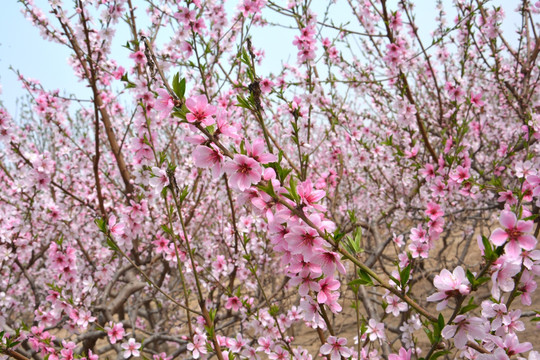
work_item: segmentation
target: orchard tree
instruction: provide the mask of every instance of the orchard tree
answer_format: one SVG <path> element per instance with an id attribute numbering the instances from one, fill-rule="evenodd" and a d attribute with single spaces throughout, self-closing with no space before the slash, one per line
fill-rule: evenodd
<path id="1" fill-rule="evenodd" d="M 540 184 L 539 2 L 508 1 L 500 8 L 486 0 L 437 1 L 434 30 L 427 41 L 412 0 L 329 1 L 215 0 L 52 0 L 42 9 L 31 0 L 19 0 L 22 11 L 46 40 L 70 49 L 69 63 L 78 79 L 89 88 L 89 98 L 66 96 L 18 73 L 29 100 L 16 118 L 0 106 L 0 357 L 20 359 L 206 359 L 377 359 L 402 360 L 448 358 L 487 359 L 540 359 L 535 322 L 540 318 L 536 279 L 540 274 L 539 230 Z M 261 61 L 284 56 L 265 50 L 265 39 L 276 34 L 298 51 L 276 72 L 265 71 Z M 519 19 L 513 34 L 501 30 L 506 12 Z M 118 58 L 120 43 L 130 58 Z"/>

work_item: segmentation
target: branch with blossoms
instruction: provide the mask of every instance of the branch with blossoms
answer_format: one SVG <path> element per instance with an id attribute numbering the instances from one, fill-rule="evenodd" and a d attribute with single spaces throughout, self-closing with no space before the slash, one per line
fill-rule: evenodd
<path id="1" fill-rule="evenodd" d="M 411 1 L 316 2 L 245 0 L 232 5 L 220 0 L 170 1 L 53 1 L 47 11 L 26 0 L 22 11 L 44 38 L 70 48 L 73 73 L 90 88 L 87 100 L 47 89 L 36 80 L 19 76 L 30 98 L 16 119 L 0 106 L 0 189 L 0 310 L 0 354 L 18 358 L 172 358 L 311 359 L 316 355 L 336 359 L 537 358 L 532 332 L 540 316 L 524 309 L 538 306 L 536 277 L 540 274 L 540 254 L 537 247 L 539 195 L 538 55 L 540 47 L 536 31 L 540 7 L 523 0 L 515 11 L 483 1 L 437 2 L 434 31 L 427 41 L 419 13 Z M 294 52 L 278 71 L 270 74 L 262 62 L 278 58 L 270 43 L 258 38 L 258 30 L 269 34 L 279 26 Z M 520 19 L 516 43 L 502 31 L 505 11 Z M 113 49 L 126 28 L 125 59 Z"/>

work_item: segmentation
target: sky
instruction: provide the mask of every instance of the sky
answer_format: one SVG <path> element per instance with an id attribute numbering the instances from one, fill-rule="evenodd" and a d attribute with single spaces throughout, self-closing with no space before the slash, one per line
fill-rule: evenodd
<path id="1" fill-rule="evenodd" d="M 39 31 L 24 17 L 20 10 L 22 5 L 15 0 L 1 0 L 3 4 L 0 13 L 0 84 L 2 88 L 0 100 L 10 113 L 16 118 L 18 109 L 17 102 L 25 93 L 17 79 L 15 71 L 19 71 L 27 77 L 38 79 L 47 90 L 60 89 L 61 94 L 74 94 L 80 98 L 90 98 L 90 90 L 76 78 L 67 60 L 70 54 L 68 47 L 46 41 L 39 35 Z M 258 72 L 263 75 L 279 70 L 283 63 L 289 61 L 296 63 L 296 48 L 291 44 L 297 31 L 274 27 L 260 29 L 253 33 L 253 44 L 263 44 L 266 56 Z M 435 27 L 435 0 L 418 0 L 416 4 L 417 25 L 419 26 L 421 36 L 427 44 L 431 43 L 430 33 Z M 129 51 L 120 45 L 130 38 L 126 26 L 122 24 L 115 35 L 119 42 L 118 46 L 113 46 L 113 57 L 127 68 L 131 63 L 128 59 Z M 495 4 L 503 4 L 508 17 L 503 24 L 503 31 L 513 38 L 517 16 L 507 4 L 517 4 L 512 0 L 499 0 Z M 346 22 L 351 15 L 346 5 L 341 6 L 339 2 L 333 11 L 332 17 Z M 46 0 L 35 0 L 35 3 L 45 9 L 49 8 Z M 231 12 L 236 6 L 237 0 L 228 0 L 228 6 Z M 313 0 L 313 5 L 322 7 L 327 1 Z M 134 0 L 134 4 L 142 3 L 142 0 Z M 450 3 L 450 0 L 446 0 L 442 3 Z M 66 5 L 71 1 L 65 0 Z M 449 15 L 448 20 L 453 20 Z"/>

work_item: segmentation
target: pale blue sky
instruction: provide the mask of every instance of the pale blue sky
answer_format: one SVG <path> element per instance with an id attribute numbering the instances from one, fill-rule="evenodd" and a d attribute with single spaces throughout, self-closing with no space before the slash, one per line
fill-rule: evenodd
<path id="1" fill-rule="evenodd" d="M 13 71 L 9 70 L 10 65 L 26 76 L 40 80 L 44 87 L 49 90 L 58 89 L 64 94 L 72 93 L 81 98 L 89 98 L 90 94 L 89 89 L 83 84 L 78 82 L 71 68 L 67 63 L 67 59 L 70 54 L 69 49 L 61 45 L 48 42 L 42 39 L 37 29 L 26 20 L 20 11 L 21 5 L 15 0 L 1 0 L 3 4 L 0 13 L 0 83 L 2 87 L 0 98 L 12 115 L 16 114 L 16 100 L 25 93 Z M 266 56 L 258 74 L 263 75 L 279 69 L 282 63 L 287 61 L 296 62 L 296 50 L 292 43 L 293 37 L 299 32 L 280 28 L 265 28 L 257 31 L 253 34 L 254 42 L 259 47 L 264 47 Z M 416 11 L 417 17 L 417 23 L 421 30 L 421 34 L 428 44 L 432 41 L 429 36 L 435 25 L 434 19 L 436 15 L 434 1 L 428 0 L 417 1 Z M 123 64 L 130 64 L 127 59 L 129 51 L 121 47 L 129 38 L 125 24 L 119 24 L 117 34 L 118 46 L 114 46 L 113 57 Z M 515 7 L 516 2 L 512 0 L 500 0 L 495 3 L 504 4 L 507 17 L 503 29 L 513 38 L 513 24 L 517 18 L 509 4 Z M 350 15 L 350 11 L 339 12 L 345 7 L 334 7 L 333 18 L 345 22 Z M 45 0 L 36 0 L 36 4 L 44 5 L 43 9 L 49 9 Z M 314 5 L 321 6 L 328 2 L 320 0 L 313 0 Z M 230 8 L 234 10 L 237 0 L 229 0 Z M 453 20 L 453 16 L 448 16 L 449 24 Z M 136 5 L 139 0 L 133 1 Z"/>

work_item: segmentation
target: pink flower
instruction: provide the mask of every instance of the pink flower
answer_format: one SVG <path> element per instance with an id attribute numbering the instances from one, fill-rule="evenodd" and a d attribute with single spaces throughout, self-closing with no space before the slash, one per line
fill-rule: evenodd
<path id="1" fill-rule="evenodd" d="M 131 356 L 140 356 L 140 351 L 139 351 L 141 344 L 136 342 L 137 341 L 133 338 L 129 338 L 128 343 L 124 343 L 120 346 L 126 351 L 123 352 L 123 356 L 124 358 L 128 358 Z"/>
<path id="2" fill-rule="evenodd" d="M 321 269 L 324 274 L 332 277 L 336 269 L 342 274 L 346 273 L 345 267 L 343 265 L 340 260 L 340 255 L 337 253 L 324 250 L 326 251 L 319 252 L 309 259 L 309 261 L 320 265 Z"/>
<path id="3" fill-rule="evenodd" d="M 453 322 L 456 325 L 448 325 L 442 330 L 441 334 L 445 339 L 449 339 L 453 338 L 455 346 L 459 349 L 463 349 L 469 339 L 473 341 L 477 339 L 482 340 L 486 335 L 486 331 L 484 327 L 484 321 L 477 317 L 468 318 L 464 315 L 457 315 Z"/>
<path id="4" fill-rule="evenodd" d="M 160 88 L 155 91 L 158 93 L 159 97 L 156 103 L 155 104 L 155 109 L 160 112 L 161 116 L 167 117 L 170 113 L 174 107 L 174 100 L 172 97 L 165 89 Z"/>
<path id="5" fill-rule="evenodd" d="M 330 355 L 330 360 L 340 360 L 342 356 L 345 358 L 352 356 L 352 350 L 346 347 L 347 342 L 347 338 L 338 338 L 334 336 L 329 336 L 326 344 L 322 345 L 320 349 L 321 354 L 326 355 Z"/>
<path id="6" fill-rule="evenodd" d="M 156 240 L 152 241 L 152 244 L 156 246 L 156 253 L 159 254 L 166 252 L 167 249 L 169 244 L 169 240 L 168 240 L 164 237 L 163 236 L 158 234 L 157 236 L 156 234 Z"/>
<path id="7" fill-rule="evenodd" d="M 430 218 L 431 220 L 435 220 L 440 217 L 444 215 L 444 211 L 442 210 L 441 209 L 440 205 L 439 205 L 435 203 L 431 202 L 427 204 L 427 208 L 425 212 Z"/>
<path id="8" fill-rule="evenodd" d="M 116 216 L 112 214 L 109 218 L 108 223 L 109 230 L 111 234 L 118 236 L 123 235 L 124 233 L 125 224 L 116 222 Z"/>
<path id="9" fill-rule="evenodd" d="M 120 80 L 124 73 L 125 73 L 125 69 L 121 66 L 120 66 L 112 73 L 113 77 L 117 80 Z"/>
<path id="10" fill-rule="evenodd" d="M 400 312 L 404 312 L 408 310 L 408 306 L 407 303 L 403 302 L 397 295 L 390 294 L 384 297 L 384 298 L 387 303 L 387 306 L 385 310 L 386 313 L 391 313 L 396 317 L 398 316 Z"/>
<path id="11" fill-rule="evenodd" d="M 461 184 L 464 180 L 467 180 L 470 176 L 468 168 L 464 168 L 463 166 L 459 166 L 449 175 L 450 179 L 451 179 L 457 183 Z"/>
<path id="12" fill-rule="evenodd" d="M 230 137 L 234 139 L 239 139 L 240 135 L 237 132 L 237 128 L 230 123 L 227 118 L 229 114 L 224 110 L 219 110 L 216 115 L 216 124 L 217 128 L 214 135 L 217 136 L 220 134 Z"/>
<path id="13" fill-rule="evenodd" d="M 400 234 L 398 237 L 394 232 L 393 234 L 392 241 L 399 247 L 401 247 L 406 244 L 405 243 L 403 234 Z"/>
<path id="14" fill-rule="evenodd" d="M 152 167 L 152 174 L 155 175 L 151 177 L 149 181 L 149 184 L 155 188 L 159 192 L 161 192 L 164 187 L 169 185 L 169 178 L 165 170 L 156 167 Z"/>
<path id="15" fill-rule="evenodd" d="M 537 288 L 537 284 L 534 280 L 534 275 L 529 271 L 525 270 L 521 278 L 519 288 L 518 288 L 521 292 L 521 302 L 523 305 L 530 306 L 532 303 L 531 294 L 533 294 Z"/>
<path id="16" fill-rule="evenodd" d="M 320 286 L 315 279 L 317 278 L 307 269 L 303 269 L 299 275 L 292 277 L 289 283 L 292 286 L 296 286 L 300 284 L 299 291 L 300 296 L 307 296 L 310 290 L 316 292 L 320 291 L 321 287 Z"/>
<path id="17" fill-rule="evenodd" d="M 161 353 L 153 355 L 153 360 L 172 360 L 172 356 L 167 356 L 166 352 L 161 352 Z"/>
<path id="18" fill-rule="evenodd" d="M 366 332 L 369 336 L 369 340 L 373 342 L 377 340 L 378 339 L 382 340 L 386 339 L 386 336 L 384 330 L 384 323 L 379 323 L 374 319 L 370 319 L 368 323 Z"/>
<path id="19" fill-rule="evenodd" d="M 99 358 L 100 357 L 96 354 L 93 354 L 92 350 L 89 349 L 88 352 L 88 360 L 98 360 Z M 51 359 L 50 356 L 49 359 Z"/>
<path id="20" fill-rule="evenodd" d="M 393 354 L 391 354 L 388 356 L 388 360 L 411 360 L 412 350 L 413 349 L 405 350 L 405 348 L 401 347 L 399 351 L 399 355 Z"/>
<path id="21" fill-rule="evenodd" d="M 86 329 L 89 323 L 93 322 L 97 319 L 95 317 L 91 316 L 91 312 L 89 311 L 82 310 L 79 312 L 79 316 L 77 320 L 77 325 L 78 325 L 84 329 Z"/>
<path id="22" fill-rule="evenodd" d="M 500 195 L 498 199 L 496 200 L 499 202 L 505 202 L 509 204 L 510 205 L 516 204 L 517 202 L 517 200 L 511 190 L 506 190 L 508 191 L 499 192 L 498 194 Z"/>
<path id="23" fill-rule="evenodd" d="M 500 224 L 506 229 L 497 228 L 492 232 L 490 239 L 495 246 L 500 246 L 506 243 L 505 250 L 509 257 L 513 259 L 518 258 L 521 252 L 521 249 L 529 251 L 533 249 L 536 245 L 537 241 L 535 237 L 529 234 L 533 228 L 533 221 L 527 221 L 519 220 L 518 222 L 516 215 L 512 212 L 505 210 L 501 212 L 500 219 Z"/>
<path id="24" fill-rule="evenodd" d="M 302 201 L 306 206 L 310 206 L 320 211 L 326 211 L 325 206 L 314 204 L 323 198 L 326 194 L 324 190 L 314 190 L 311 180 L 308 179 L 297 186 L 297 191 Z"/>
<path id="25" fill-rule="evenodd" d="M 483 100 L 482 102 L 482 93 L 475 93 L 471 92 L 470 101 L 472 105 L 478 108 L 478 107 L 482 107 L 485 104 Z"/>
<path id="26" fill-rule="evenodd" d="M 143 65 L 146 63 L 146 58 L 143 52 L 139 50 L 139 51 L 133 53 L 129 55 L 130 58 L 134 60 L 136 64 Z"/>
<path id="27" fill-rule="evenodd" d="M 460 101 L 461 97 L 465 94 L 459 85 L 455 85 L 449 82 L 446 82 L 445 87 L 451 99 L 456 101 Z"/>
<path id="28" fill-rule="evenodd" d="M 511 357 L 512 356 L 531 350 L 533 348 L 531 343 L 527 342 L 523 343 L 519 343 L 518 337 L 514 333 L 510 333 L 505 336 L 503 341 L 501 338 L 492 337 L 494 343 L 501 348 L 505 350 L 507 355 Z"/>
<path id="29" fill-rule="evenodd" d="M 508 292 L 513 290 L 514 286 L 514 281 L 513 277 L 519 273 L 521 268 L 521 264 L 519 260 L 511 258 L 506 253 L 504 255 L 498 258 L 493 264 L 491 268 L 492 276 L 491 274 L 492 285 L 491 294 L 495 299 L 499 299 L 501 295 L 500 291 Z"/>
<path id="30" fill-rule="evenodd" d="M 258 344 L 260 345 L 256 350 L 257 352 L 261 352 L 263 351 L 267 354 L 269 354 L 274 344 L 273 340 L 269 337 L 260 337 L 258 340 Z"/>
<path id="31" fill-rule="evenodd" d="M 192 53 L 193 53 L 193 49 L 190 43 L 186 41 L 185 41 L 180 44 L 180 49 L 185 55 L 186 60 L 187 58 L 191 57 Z"/>
<path id="32" fill-rule="evenodd" d="M 277 161 L 276 156 L 272 154 L 264 152 L 264 141 L 261 139 L 255 139 L 252 144 L 246 142 L 246 150 L 248 155 L 260 163 L 264 164 Z"/>
<path id="33" fill-rule="evenodd" d="M 235 353 L 240 353 L 242 349 L 247 343 L 243 338 L 241 333 L 238 333 L 236 339 L 231 339 L 230 350 Z"/>
<path id="34" fill-rule="evenodd" d="M 429 256 L 429 252 L 430 248 L 428 243 L 421 241 L 414 241 L 409 245 L 409 249 L 413 258 L 417 258 L 419 257 L 424 258 L 428 258 Z"/>
<path id="35" fill-rule="evenodd" d="M 207 353 L 206 344 L 206 340 L 205 336 L 197 334 L 196 333 L 193 337 L 193 342 L 189 343 L 188 342 L 187 349 L 192 352 L 192 355 L 194 359 L 198 359 L 202 355 L 200 354 L 205 354 Z"/>
<path id="36" fill-rule="evenodd" d="M 122 340 L 124 336 L 125 332 L 122 322 L 117 324 L 113 324 L 112 327 L 104 327 L 107 332 L 107 334 L 111 343 L 112 344 L 114 344 L 118 341 Z"/>
<path id="37" fill-rule="evenodd" d="M 435 169 L 433 165 L 428 163 L 429 164 L 426 164 L 424 168 L 419 171 L 420 174 L 426 179 L 431 179 L 435 178 L 436 174 L 435 173 Z"/>
<path id="38" fill-rule="evenodd" d="M 201 145 L 197 146 L 193 152 L 193 157 L 195 166 L 203 168 L 212 168 L 212 176 L 217 179 L 222 173 L 222 165 L 224 157 L 221 153 L 218 148 L 211 144 L 211 147 Z"/>
<path id="39" fill-rule="evenodd" d="M 186 116 L 187 121 L 191 123 L 196 122 L 200 122 L 206 126 L 212 125 L 215 121 L 212 115 L 216 114 L 216 108 L 208 103 L 207 99 L 205 95 L 200 95 L 187 99 L 185 104 L 190 112 Z"/>
<path id="40" fill-rule="evenodd" d="M 318 327 L 324 330 L 326 326 L 324 320 L 321 316 L 319 312 L 319 306 L 310 296 L 306 296 L 306 297 L 300 300 L 300 307 L 302 310 L 303 317 L 305 321 L 312 323 L 313 327 Z"/>
<path id="41" fill-rule="evenodd" d="M 467 295 L 470 291 L 469 282 L 462 267 L 458 265 L 451 274 L 447 269 L 443 269 L 440 274 L 435 276 L 434 281 L 434 285 L 439 291 L 427 298 L 427 301 L 434 302 L 438 302 L 437 307 L 437 311 L 440 311 L 446 307 L 449 298 L 460 295 Z"/>
<path id="42" fill-rule="evenodd" d="M 269 359 L 274 360 L 286 360 L 290 358 L 290 355 L 283 347 L 276 345 L 273 350 L 275 352 L 270 353 L 268 356 Z"/>
<path id="43" fill-rule="evenodd" d="M 274 84 L 271 80 L 267 79 L 264 79 L 260 81 L 260 87 L 262 92 L 265 93 L 269 93 L 274 85 Z"/>
<path id="44" fill-rule="evenodd" d="M 244 155 L 239 154 L 235 154 L 233 160 L 227 162 L 224 166 L 224 170 L 229 176 L 229 185 L 242 191 L 248 189 L 253 184 L 257 184 L 261 179 L 262 173 L 262 169 L 259 163 L 255 160 Z"/>
<path id="45" fill-rule="evenodd" d="M 331 277 L 327 277 L 319 281 L 320 290 L 317 296 L 317 299 L 318 303 L 322 304 L 327 302 L 331 297 L 332 291 L 338 290 L 340 287 L 340 281 L 336 280 Z"/>
<path id="46" fill-rule="evenodd" d="M 292 226 L 289 233 L 285 235 L 285 239 L 287 243 L 292 254 L 302 254 L 306 258 L 310 258 L 314 255 L 314 251 L 320 250 L 325 242 L 320 236 L 319 238 L 317 231 L 314 229 L 309 227 L 298 225 L 300 226 Z"/>
<path id="47" fill-rule="evenodd" d="M 225 305 L 225 309 L 229 310 L 231 309 L 234 311 L 238 311 L 242 305 L 242 304 L 238 297 L 234 296 L 235 297 L 229 297 Z"/>
<path id="48" fill-rule="evenodd" d="M 422 227 L 421 224 L 418 224 L 416 228 L 411 229 L 411 234 L 410 239 L 413 241 L 422 241 L 422 242 L 426 240 L 427 233 L 426 232 Z"/>

